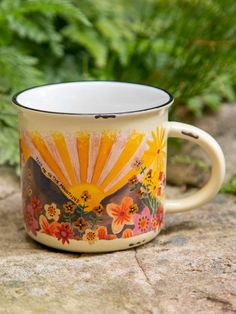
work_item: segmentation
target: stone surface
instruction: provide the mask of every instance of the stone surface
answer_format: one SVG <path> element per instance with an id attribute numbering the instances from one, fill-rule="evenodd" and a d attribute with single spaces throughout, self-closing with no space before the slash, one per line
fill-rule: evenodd
<path id="1" fill-rule="evenodd" d="M 236 176 L 236 164 L 235 160 L 236 152 L 236 106 L 232 105 L 224 105 L 219 113 L 204 116 L 196 122 L 196 125 L 212 135 L 216 137 L 224 152 L 227 159 L 227 168 L 225 181 L 228 181 L 232 176 Z M 175 163 L 168 162 L 168 182 L 174 185 L 201 186 L 207 179 L 209 175 L 209 171 L 206 169 L 202 169 L 204 164 L 199 166 L 198 162 L 202 160 L 207 165 L 209 161 L 206 155 L 199 146 L 187 141 L 183 141 L 184 144 L 180 152 L 172 148 L 173 154 L 177 154 L 180 160 L 177 159 Z M 187 158 L 185 163 L 185 158 L 191 156 L 193 163 L 189 163 Z M 188 175 L 186 177 L 185 174 L 187 170 Z"/>
<path id="2" fill-rule="evenodd" d="M 205 313 L 209 314 L 228 313 L 236 313 L 236 235 L 235 231 L 236 223 L 236 197 L 229 195 L 219 194 L 213 201 L 194 211 L 167 216 L 165 226 L 160 235 L 153 241 L 143 246 L 130 250 L 105 254 L 76 254 L 59 252 L 40 245 L 29 238 L 24 232 L 20 207 L 20 194 L 17 180 L 9 169 L 0 168 L 0 279 L 0 313 L 73 313 L 168 313 Z M 235 133 L 235 126 L 236 108 L 225 105 L 218 116 L 205 118 L 200 123 L 203 128 L 216 135 L 226 154 L 227 166 L 227 179 L 235 173 L 235 154 L 236 150 Z M 181 194 L 181 188 L 171 187 L 167 190 L 169 195 L 173 196 Z"/>

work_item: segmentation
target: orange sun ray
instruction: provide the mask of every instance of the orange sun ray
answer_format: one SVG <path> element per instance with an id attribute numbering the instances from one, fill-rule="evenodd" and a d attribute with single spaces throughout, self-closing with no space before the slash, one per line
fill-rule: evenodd
<path id="1" fill-rule="evenodd" d="M 70 186 L 69 182 L 68 181 L 62 172 L 60 168 L 53 158 L 44 141 L 38 132 L 34 132 L 30 134 L 30 137 L 35 147 L 39 152 L 41 156 L 45 162 L 54 173 L 64 186 L 68 189 Z"/>
<path id="2" fill-rule="evenodd" d="M 127 163 L 132 157 L 140 145 L 144 137 L 144 133 L 137 133 L 135 130 L 131 135 L 126 145 L 120 155 L 118 159 L 114 165 L 112 169 L 101 185 L 101 186 L 104 190 L 109 184 L 120 172 L 126 165 Z M 122 181 L 123 183 L 123 178 Z M 122 186 L 121 184 L 120 187 Z"/>
<path id="3" fill-rule="evenodd" d="M 105 164 L 108 158 L 116 138 L 116 133 L 112 132 L 114 133 L 103 132 L 101 138 L 101 140 L 97 158 L 95 165 L 95 166 L 92 179 L 92 183 L 97 183 L 98 180 L 101 174 Z"/>
<path id="4" fill-rule="evenodd" d="M 89 156 L 89 142 L 90 134 L 86 132 L 79 132 L 77 135 L 77 147 L 79 160 L 80 168 L 80 175 L 81 183 L 86 183 L 87 181 L 88 164 Z"/>
<path id="5" fill-rule="evenodd" d="M 53 133 L 52 136 L 53 139 L 57 149 L 60 155 L 62 161 L 68 174 L 71 181 L 72 185 L 74 185 L 78 183 L 76 179 L 70 157 L 65 139 L 63 134 L 58 132 L 57 133 Z"/>

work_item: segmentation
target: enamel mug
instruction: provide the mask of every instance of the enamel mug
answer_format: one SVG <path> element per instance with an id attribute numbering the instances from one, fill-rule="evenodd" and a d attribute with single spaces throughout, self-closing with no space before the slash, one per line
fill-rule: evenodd
<path id="1" fill-rule="evenodd" d="M 225 170 L 224 156 L 220 147 L 210 135 L 196 127 L 186 124 L 168 121 L 168 111 L 173 101 L 172 95 L 162 89 L 144 85 L 120 82 L 100 81 L 85 81 L 53 84 L 35 87 L 22 91 L 13 97 L 13 102 L 17 105 L 19 116 L 22 200 L 25 229 L 29 236 L 41 243 L 57 249 L 78 252 L 101 252 L 128 249 L 150 241 L 160 232 L 165 214 L 189 210 L 200 206 L 215 196 L 223 181 Z M 165 199 L 167 144 L 167 137 L 175 137 L 189 140 L 201 146 L 207 153 L 211 161 L 212 169 L 210 178 L 206 185 L 194 194 L 181 199 Z"/>

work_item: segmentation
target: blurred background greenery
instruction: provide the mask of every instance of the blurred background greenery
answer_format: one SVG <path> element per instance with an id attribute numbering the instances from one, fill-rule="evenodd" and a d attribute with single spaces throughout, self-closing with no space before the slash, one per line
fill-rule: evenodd
<path id="1" fill-rule="evenodd" d="M 217 111 L 222 101 L 235 102 L 236 68 L 236 0 L 112 0 L 1 0 L 0 5 L 0 164 L 18 165 L 17 120 L 14 106 L 10 105 L 10 96 L 17 91 L 42 83 L 93 79 L 138 82 L 159 86 L 171 92 L 176 100 L 171 112 L 171 118 L 185 119 L 189 117 L 199 117 L 206 111 Z"/>

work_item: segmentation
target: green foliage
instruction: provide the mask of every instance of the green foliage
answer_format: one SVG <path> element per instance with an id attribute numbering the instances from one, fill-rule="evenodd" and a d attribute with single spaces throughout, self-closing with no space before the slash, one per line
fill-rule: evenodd
<path id="1" fill-rule="evenodd" d="M 222 193 L 226 193 L 235 194 L 236 196 L 236 177 L 233 177 L 227 184 L 223 185 L 222 189 L 221 187 L 221 191 Z"/>
<path id="2" fill-rule="evenodd" d="M 209 170 L 209 165 L 205 162 L 203 160 L 194 158 L 190 156 L 184 156 L 174 155 L 176 156 L 172 156 L 170 159 L 171 164 L 178 164 L 176 163 L 187 165 L 191 165 L 195 166 L 200 169 L 205 171 Z"/>
<path id="3" fill-rule="evenodd" d="M 199 117 L 206 109 L 216 111 L 223 100 L 235 102 L 236 62 L 236 29 L 235 25 L 236 7 L 235 1 L 231 0 L 220 1 L 206 0 L 101 0 L 0 0 L 0 155 L 0 163 L 17 164 L 16 153 L 16 122 L 15 111 L 9 107 L 9 97 L 16 91 L 41 83 L 88 79 L 104 79 L 139 82 L 159 86 L 168 90 L 174 95 L 176 100 L 171 113 L 172 117 L 190 114 Z"/>

